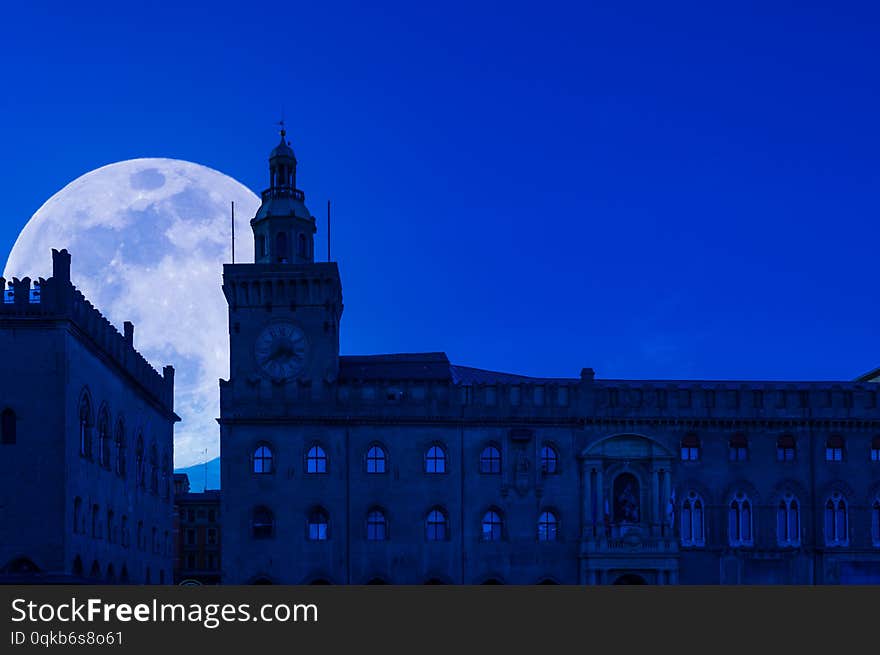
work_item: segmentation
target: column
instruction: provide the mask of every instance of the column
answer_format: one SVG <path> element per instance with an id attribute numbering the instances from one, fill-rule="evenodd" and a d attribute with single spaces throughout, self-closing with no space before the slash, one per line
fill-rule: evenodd
<path id="1" fill-rule="evenodd" d="M 660 499 L 659 476 L 659 470 L 653 467 L 651 470 L 652 493 L 651 510 L 652 508 L 651 525 L 651 532 L 653 536 L 659 534 L 662 521 L 662 515 L 660 512 L 662 509 L 662 504 Z"/>
<path id="2" fill-rule="evenodd" d="M 667 511 L 669 502 L 671 495 L 671 475 L 669 471 L 666 471 L 664 475 L 663 486 L 663 494 L 661 506 L 663 511 L 662 518 L 662 523 L 669 526 L 669 529 L 664 533 L 671 538 L 674 532 L 670 523 Z"/>

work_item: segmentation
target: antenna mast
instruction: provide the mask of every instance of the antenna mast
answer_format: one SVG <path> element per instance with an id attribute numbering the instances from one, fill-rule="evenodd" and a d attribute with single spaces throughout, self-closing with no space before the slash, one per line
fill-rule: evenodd
<path id="1" fill-rule="evenodd" d="M 330 262 L 331 260 L 330 237 L 331 237 L 330 228 L 331 224 L 330 215 L 331 202 L 328 198 L 327 205 L 327 261 Z"/>
<path id="2" fill-rule="evenodd" d="M 232 264 L 235 264 L 235 229 L 234 222 L 235 218 L 234 211 L 234 201 L 231 201 L 231 224 L 232 246 Z"/>

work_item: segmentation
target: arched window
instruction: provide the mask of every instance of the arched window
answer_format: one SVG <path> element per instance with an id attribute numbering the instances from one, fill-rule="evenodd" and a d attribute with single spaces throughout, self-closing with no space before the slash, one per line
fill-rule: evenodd
<path id="1" fill-rule="evenodd" d="M 115 435 L 116 453 L 116 464 L 115 466 L 117 475 L 124 478 L 126 471 L 126 447 L 124 431 L 124 424 L 122 420 L 118 420 L 116 427 Z"/>
<path id="2" fill-rule="evenodd" d="M 136 487 L 141 488 L 145 487 L 145 469 L 144 446 L 143 437 L 139 433 L 136 444 L 136 459 L 135 463 L 136 473 Z"/>
<path id="3" fill-rule="evenodd" d="M 781 435 L 777 440 L 777 460 L 781 462 L 786 461 L 794 461 L 796 453 L 796 442 L 794 437 L 789 434 Z"/>
<path id="4" fill-rule="evenodd" d="M 91 519 L 91 536 L 97 539 L 101 537 L 100 513 L 99 506 L 96 504 L 92 506 Z"/>
<path id="5" fill-rule="evenodd" d="M 109 470 L 111 466 L 110 455 L 110 419 L 106 407 L 102 407 L 98 423 L 98 453 L 99 465 Z"/>
<path id="6" fill-rule="evenodd" d="M 752 507 L 749 499 L 744 493 L 738 492 L 731 501 L 729 508 L 729 537 L 730 545 L 734 547 L 743 546 L 750 546 L 754 544 L 753 536 Z"/>
<path id="7" fill-rule="evenodd" d="M 109 543 L 115 543 L 114 518 L 114 511 L 108 508 L 106 516 L 106 525 L 107 539 Z"/>
<path id="8" fill-rule="evenodd" d="M 256 248 L 257 258 L 261 258 L 265 257 L 266 253 L 266 241 L 264 235 L 256 235 Z"/>
<path id="9" fill-rule="evenodd" d="M 383 511 L 379 508 L 373 508 L 368 512 L 367 519 L 367 541 L 385 541 L 387 538 L 387 520 Z"/>
<path id="10" fill-rule="evenodd" d="M 329 537 L 329 516 L 326 510 L 319 507 L 314 509 L 308 514 L 307 529 L 307 538 L 311 541 L 326 541 Z"/>
<path id="11" fill-rule="evenodd" d="M 380 474 L 386 472 L 386 453 L 382 446 L 378 445 L 373 445 L 367 450 L 366 463 L 366 469 L 368 474 Z"/>
<path id="12" fill-rule="evenodd" d="M 264 506 L 258 506 L 253 510 L 252 521 L 252 535 L 254 539 L 264 539 L 271 538 L 274 533 L 274 515 L 270 509 Z"/>
<path id="13" fill-rule="evenodd" d="M 443 447 L 439 445 L 432 445 L 425 454 L 425 469 L 426 473 L 437 474 L 446 472 L 446 453 Z"/>
<path id="14" fill-rule="evenodd" d="M 265 444 L 260 444 L 255 450 L 253 454 L 253 473 L 258 474 L 270 474 L 274 472 L 274 462 L 273 453 L 269 445 Z"/>
<path id="15" fill-rule="evenodd" d="M 83 531 L 82 500 L 80 497 L 76 497 L 74 501 L 73 522 L 73 533 L 80 533 Z"/>
<path id="16" fill-rule="evenodd" d="M 834 461 L 838 462 L 843 460 L 844 446 L 844 440 L 842 436 L 838 435 L 831 435 L 826 442 L 826 452 L 825 457 L 826 461 Z"/>
<path id="17" fill-rule="evenodd" d="M 748 441 L 746 437 L 743 433 L 737 433 L 731 437 L 729 444 L 729 461 L 748 461 Z"/>
<path id="18" fill-rule="evenodd" d="M 698 436 L 693 433 L 689 433 L 683 438 L 681 444 L 681 461 L 697 461 L 700 457 L 700 441 Z"/>
<path id="19" fill-rule="evenodd" d="M 871 512 L 872 520 L 872 527 L 871 531 L 872 535 L 872 542 L 875 547 L 880 547 L 880 495 L 874 499 Z"/>
<path id="20" fill-rule="evenodd" d="M 502 537 L 503 527 L 503 522 L 500 513 L 495 510 L 489 510 L 484 515 L 481 522 L 481 540 L 486 541 L 500 541 Z"/>
<path id="21" fill-rule="evenodd" d="M 558 473 L 558 453 L 553 445 L 546 443 L 542 445 L 540 456 L 541 456 L 541 472 L 545 475 L 549 475 Z"/>
<path id="22" fill-rule="evenodd" d="M 426 528 L 426 541 L 444 541 L 448 539 L 448 523 L 445 511 L 441 507 L 436 507 L 431 509 L 427 515 L 425 524 Z"/>
<path id="23" fill-rule="evenodd" d="M 298 249 L 297 247 L 298 254 L 301 258 L 305 258 L 307 256 L 306 239 L 305 234 L 299 234 L 298 237 Z"/>
<path id="24" fill-rule="evenodd" d="M 152 443 L 150 451 L 150 489 L 152 494 L 158 494 L 159 486 L 159 465 L 158 450 L 156 444 Z"/>
<path id="25" fill-rule="evenodd" d="M 83 577 L 83 565 L 81 557 L 77 555 L 74 560 L 72 567 L 72 574 L 77 577 Z"/>
<path id="26" fill-rule="evenodd" d="M 704 504 L 700 496 L 695 491 L 690 491 L 682 501 L 681 520 L 681 542 L 683 546 L 695 547 L 705 545 Z"/>
<path id="27" fill-rule="evenodd" d="M 488 445 L 483 450 L 480 456 L 480 473 L 485 474 L 501 474 L 501 451 L 494 445 Z"/>
<path id="28" fill-rule="evenodd" d="M 554 512 L 549 510 L 541 513 L 538 520 L 538 540 L 542 542 L 558 541 L 558 517 Z"/>
<path id="29" fill-rule="evenodd" d="M 800 527 L 799 504 L 798 500 L 790 493 L 786 493 L 780 500 L 777 507 L 777 538 L 779 546 L 788 547 L 800 546 Z"/>
<path id="30" fill-rule="evenodd" d="M 162 459 L 162 496 L 167 499 L 171 497 L 171 477 L 173 473 L 169 456 L 166 452 Z"/>
<path id="31" fill-rule="evenodd" d="M 289 257 L 288 252 L 288 244 L 286 232 L 279 232 L 276 237 L 276 261 L 279 263 L 287 263 Z"/>
<path id="32" fill-rule="evenodd" d="M 90 401 L 87 394 L 83 394 L 80 402 L 79 413 L 79 429 L 80 455 L 84 457 L 92 457 L 91 446 L 91 436 L 92 418 Z"/>
<path id="33" fill-rule="evenodd" d="M 97 579 L 101 577 L 101 568 L 97 560 L 94 560 L 90 570 L 90 577 Z"/>
<path id="34" fill-rule="evenodd" d="M 0 444 L 7 445 L 12 445 L 16 443 L 16 413 L 10 408 L 5 408 L 0 416 Z"/>
<path id="35" fill-rule="evenodd" d="M 307 452 L 306 472 L 310 474 L 319 474 L 327 472 L 327 466 L 328 462 L 326 454 L 321 445 L 313 445 Z"/>
<path id="36" fill-rule="evenodd" d="M 870 458 L 872 462 L 880 462 L 880 436 L 877 436 L 872 439 L 871 448 Z"/>
<path id="37" fill-rule="evenodd" d="M 845 498 L 838 492 L 834 492 L 827 501 L 825 507 L 825 542 L 827 546 L 844 546 L 848 544 L 848 523 L 847 504 Z"/>

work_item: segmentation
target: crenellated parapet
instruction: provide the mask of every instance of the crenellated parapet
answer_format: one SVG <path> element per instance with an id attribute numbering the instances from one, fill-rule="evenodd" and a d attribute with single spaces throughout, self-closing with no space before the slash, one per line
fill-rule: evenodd
<path id="1" fill-rule="evenodd" d="M 53 250 L 53 274 L 51 278 L 33 281 L 29 278 L 6 280 L 0 277 L 0 289 L 4 289 L 3 301 L 0 305 L 0 319 L 37 319 L 70 321 L 90 343 L 128 375 L 169 412 L 173 412 L 174 400 L 174 369 L 170 366 L 165 367 L 160 375 L 133 346 L 134 325 L 126 321 L 123 334 L 70 282 L 70 254 L 65 250 Z"/>

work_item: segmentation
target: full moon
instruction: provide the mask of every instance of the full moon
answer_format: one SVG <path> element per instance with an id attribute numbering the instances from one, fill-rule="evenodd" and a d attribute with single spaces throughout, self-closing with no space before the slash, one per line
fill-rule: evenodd
<path id="1" fill-rule="evenodd" d="M 223 263 L 231 262 L 231 202 L 235 203 L 236 261 L 253 261 L 253 238 L 249 223 L 260 203 L 259 198 L 241 183 L 211 168 L 185 161 L 161 158 L 140 158 L 107 165 L 81 176 L 52 196 L 30 219 L 16 241 L 5 266 L 4 277 L 51 277 L 51 248 L 65 248 L 72 254 L 71 281 L 121 332 L 124 320 L 135 324 L 135 347 L 159 372 L 165 363 L 175 366 L 175 410 L 183 420 L 175 426 L 175 467 L 187 466 L 218 455 L 219 379 L 228 377 L 229 340 L 226 303 L 221 288 Z"/>

